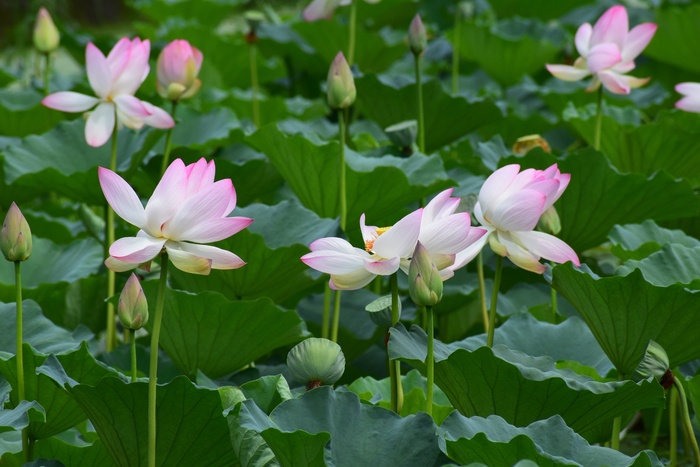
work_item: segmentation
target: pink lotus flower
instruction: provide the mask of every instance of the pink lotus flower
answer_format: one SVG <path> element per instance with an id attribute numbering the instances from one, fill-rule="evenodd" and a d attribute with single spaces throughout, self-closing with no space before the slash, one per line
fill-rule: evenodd
<path id="1" fill-rule="evenodd" d="M 303 13 L 303 17 L 305 21 L 311 22 L 323 19 L 331 19 L 335 10 L 340 6 L 350 5 L 353 0 L 313 0 L 305 9 Z M 368 3 L 377 3 L 381 0 L 364 0 Z"/>
<path id="2" fill-rule="evenodd" d="M 185 166 L 180 158 L 171 163 L 144 209 L 139 198 L 131 187 L 119 175 L 103 167 L 98 168 L 99 181 L 108 203 L 121 218 L 140 229 L 135 237 L 121 238 L 114 242 L 109 249 L 110 256 L 104 263 L 111 269 L 118 272 L 126 271 L 149 262 L 165 249 L 169 258 L 179 270 L 196 274 L 209 274 L 211 269 L 236 269 L 246 264 L 237 256 L 226 250 L 201 244 L 223 240 L 252 224 L 253 219 L 238 217 L 227 217 L 236 206 L 236 194 L 230 178 L 214 182 L 215 170 L 214 160 L 208 163 L 203 157 L 199 162 Z"/>
<path id="3" fill-rule="evenodd" d="M 556 163 L 545 170 L 526 169 L 520 173 L 520 165 L 514 164 L 499 168 L 485 181 L 480 191 L 478 201 L 474 208 L 474 215 L 488 232 L 481 240 L 472 245 L 471 251 L 463 253 L 476 255 L 487 240 L 495 253 L 510 258 L 513 263 L 524 269 L 538 273 L 543 273 L 546 267 L 539 262 L 540 257 L 558 263 L 569 261 L 580 267 L 580 263 L 576 254 L 566 243 L 554 236 L 534 230 L 541 216 L 561 195 L 569 183 L 570 175 L 560 173 Z"/>
<path id="4" fill-rule="evenodd" d="M 197 77 L 202 65 L 203 55 L 198 49 L 192 46 L 185 40 L 175 40 L 167 45 L 162 51 L 158 58 L 157 67 L 157 91 L 163 98 L 175 100 L 192 97 L 199 89 L 202 83 Z"/>
<path id="5" fill-rule="evenodd" d="M 675 107 L 685 111 L 700 113 L 700 83 L 687 82 L 678 84 L 675 86 L 675 90 L 679 93 L 684 95 L 684 97 L 675 103 Z"/>
<path id="6" fill-rule="evenodd" d="M 149 71 L 150 42 L 146 40 L 123 38 L 116 44 L 107 57 L 92 43 L 88 43 L 86 50 L 86 63 L 88 79 L 97 97 L 93 97 L 70 91 L 54 93 L 43 99 L 42 104 L 53 109 L 69 112 L 83 112 L 97 106 L 88 118 L 85 129 L 86 142 L 91 146 L 97 147 L 106 143 L 115 128 L 115 116 L 119 123 L 133 129 L 141 129 L 144 124 L 158 128 L 170 128 L 174 126 L 173 118 L 165 111 L 135 97 L 134 94 L 145 79 Z"/>
<path id="7" fill-rule="evenodd" d="M 547 69 L 556 77 L 565 81 L 577 81 L 593 74 L 593 80 L 587 91 L 593 91 L 599 88 L 601 84 L 613 94 L 629 94 L 631 89 L 642 86 L 648 82 L 649 78 L 637 78 L 624 74 L 635 68 L 634 60 L 650 42 L 656 31 L 657 25 L 653 23 L 643 23 L 628 31 L 628 16 L 625 8 L 619 4 L 607 10 L 592 28 L 588 22 L 580 26 L 575 37 L 575 44 L 580 56 L 572 66 L 564 65 L 546 65 Z"/>

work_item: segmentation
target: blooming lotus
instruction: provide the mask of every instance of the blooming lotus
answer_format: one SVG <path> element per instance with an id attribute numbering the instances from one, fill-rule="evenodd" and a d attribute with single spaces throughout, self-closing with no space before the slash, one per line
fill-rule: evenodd
<path id="1" fill-rule="evenodd" d="M 681 83 L 675 86 L 675 90 L 679 93 L 684 95 L 684 97 L 675 103 L 675 107 L 686 111 L 700 113 L 700 83 L 686 82 L 688 83 Z"/>
<path id="2" fill-rule="evenodd" d="M 340 6 L 350 5 L 353 0 L 313 0 L 305 9 L 303 13 L 303 17 L 305 21 L 313 22 L 322 19 L 328 19 L 332 18 L 334 11 Z M 368 3 L 377 3 L 381 0 L 364 0 Z"/>
<path id="3" fill-rule="evenodd" d="M 539 262 L 540 257 L 560 264 L 570 260 L 579 267 L 580 263 L 575 252 L 563 241 L 549 234 L 533 230 L 544 212 L 551 207 L 568 186 L 570 175 L 561 173 L 555 164 L 544 170 L 527 169 L 520 172 L 520 165 L 514 164 L 497 169 L 483 184 L 474 211 L 475 216 L 488 233 L 462 254 L 476 255 L 487 240 L 493 251 L 502 256 L 506 256 L 520 268 L 543 274 L 545 266 Z"/>
<path id="4" fill-rule="evenodd" d="M 565 81 L 578 81 L 592 74 L 594 78 L 587 90 L 594 91 L 602 85 L 611 92 L 617 94 L 629 94 L 631 89 L 642 86 L 648 82 L 649 78 L 637 78 L 624 74 L 635 68 L 634 60 L 643 50 L 654 36 L 657 26 L 653 23 L 643 23 L 629 30 L 627 12 L 623 6 L 618 5 L 610 8 L 602 15 L 593 27 L 588 23 L 581 25 L 577 31 L 575 38 L 575 44 L 580 56 L 572 66 L 564 65 L 546 65 L 547 69 L 556 77 Z"/>
<path id="5" fill-rule="evenodd" d="M 162 51 L 158 58 L 157 67 L 157 92 L 164 98 L 174 100 L 192 97 L 201 86 L 201 82 L 197 77 L 202 65 L 203 55 L 198 49 L 192 46 L 185 40 L 175 40 L 167 45 Z"/>
<path id="6" fill-rule="evenodd" d="M 134 94 L 145 79 L 149 71 L 150 42 L 146 40 L 122 38 L 114 47 L 106 58 L 94 44 L 88 43 L 86 50 L 86 64 L 88 80 L 97 97 L 89 96 L 74 92 L 66 91 L 52 94 L 43 99 L 42 104 L 50 108 L 68 112 L 83 112 L 95 107 L 87 119 L 85 130 L 86 141 L 90 146 L 97 147 L 106 143 L 115 128 L 115 120 L 129 128 L 140 129 L 144 124 L 158 128 L 170 128 L 174 126 L 174 120 L 167 112 L 135 97 Z"/>
<path id="7" fill-rule="evenodd" d="M 120 238 L 109 247 L 110 256 L 104 263 L 111 269 L 118 272 L 130 270 L 153 259 L 165 250 L 175 267 L 183 271 L 198 274 L 209 274 L 211 269 L 236 269 L 246 264 L 237 256 L 226 250 L 202 244 L 226 239 L 249 225 L 254 220 L 241 217 L 227 217 L 236 206 L 236 194 L 230 178 L 214 182 L 215 172 L 214 160 L 208 163 L 203 157 L 197 162 L 186 166 L 180 159 L 173 161 L 167 169 L 145 208 L 132 188 L 118 174 L 99 166 L 98 172 L 100 184 L 109 204 L 121 218 L 140 229 L 135 237 Z"/>

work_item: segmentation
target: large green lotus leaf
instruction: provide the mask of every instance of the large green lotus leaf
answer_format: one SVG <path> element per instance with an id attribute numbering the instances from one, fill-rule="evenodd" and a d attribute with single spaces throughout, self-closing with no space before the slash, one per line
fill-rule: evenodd
<path id="1" fill-rule="evenodd" d="M 240 269 L 227 271 L 214 271 L 207 277 L 184 273 L 171 267 L 171 276 L 175 286 L 195 292 L 212 291 L 219 292 L 231 300 L 249 300 L 267 296 L 276 303 L 295 302 L 307 292 L 317 282 L 307 274 L 308 268 L 299 258 L 309 252 L 308 245 L 318 238 L 334 235 L 337 228 L 337 222 L 329 219 L 321 219 L 313 212 L 292 201 L 283 201 L 274 206 L 255 204 L 233 211 L 236 216 L 250 217 L 256 219 L 249 227 L 217 245 L 236 254 L 249 263 Z"/>
<path id="2" fill-rule="evenodd" d="M 246 399 L 253 400 L 258 407 L 268 414 L 283 401 L 293 398 L 291 391 L 285 378 L 281 375 L 268 375 L 255 380 L 249 381 L 241 385 L 240 388 Z"/>
<path id="3" fill-rule="evenodd" d="M 678 111 L 661 111 L 655 121 L 642 125 L 623 125 L 608 116 L 603 117 L 601 137 L 601 151 L 617 169 L 623 172 L 632 172 L 650 175 L 659 170 L 664 170 L 673 176 L 686 178 L 695 185 L 700 184 L 700 166 L 690 155 L 700 153 L 700 120 L 696 115 Z M 584 138 L 589 144 L 593 144 L 595 128 L 595 106 L 591 105 L 579 110 L 571 106 L 564 111 L 564 117 Z"/>
<path id="4" fill-rule="evenodd" d="M 457 410 L 468 416 L 499 415 L 511 424 L 522 426 L 559 414 L 573 429 L 585 437 L 595 437 L 599 425 L 615 417 L 634 412 L 641 408 L 662 406 L 664 402 L 664 392 L 658 383 L 648 381 L 600 382 L 566 369 L 557 369 L 551 357 L 533 357 L 498 344 L 493 350 L 486 347 L 480 347 L 473 351 L 459 349 L 452 351 L 452 347 L 436 341 L 435 350 L 435 382 L 445 393 Z M 426 353 L 427 336 L 421 328 L 413 325 L 410 332 L 400 325 L 392 329 L 389 345 L 390 355 L 423 370 Z"/>
<path id="5" fill-rule="evenodd" d="M 227 416 L 233 449 L 239 464 L 244 467 L 256 467 L 279 466 L 274 454 L 265 441 L 256 431 L 244 428 L 238 422 L 237 416 L 241 406 L 239 405 Z"/>
<path id="6" fill-rule="evenodd" d="M 326 445 L 328 438 L 318 436 L 330 433 L 330 458 L 337 467 L 346 466 L 369 465 L 380 459 L 383 465 L 404 465 L 409 458 L 412 464 L 425 466 L 442 465 L 442 457 L 434 434 L 436 428 L 430 416 L 424 413 L 403 417 L 383 408 L 362 404 L 358 396 L 348 391 L 335 391 L 326 385 L 306 393 L 302 397 L 283 402 L 268 416 L 250 401 L 243 401 L 240 414 L 240 425 L 259 432 L 274 452 L 289 452 L 301 437 L 310 439 L 314 434 L 315 458 L 321 454 L 318 448 Z M 305 435 L 298 435 L 300 429 Z"/>
<path id="7" fill-rule="evenodd" d="M 578 7 L 592 3 L 592 0 L 573 0 L 565 2 L 551 2 L 547 0 L 538 0 L 530 1 L 525 3 L 518 0 L 490 0 L 489 4 L 499 18 L 515 16 L 526 17 L 535 17 L 545 21 L 556 19 L 573 10 Z"/>
<path id="8" fill-rule="evenodd" d="M 246 206 L 254 202 L 264 203 L 270 205 L 274 204 L 274 194 L 284 181 L 282 177 L 265 155 L 243 144 L 236 144 L 222 148 L 217 157 L 217 174 L 222 178 L 231 178 L 236 190 L 238 206 Z"/>
<path id="9" fill-rule="evenodd" d="M 41 134 L 51 129 L 59 122 L 65 118 L 61 113 L 43 106 L 40 103 L 44 95 L 32 89 L 11 90 L 7 89 L 0 89 L 0 132 L 4 136 L 25 136 L 31 134 Z"/>
<path id="10" fill-rule="evenodd" d="M 35 351 L 47 354 L 64 352 L 76 349 L 80 346 L 80 340 L 64 328 L 58 326 L 44 316 L 41 309 L 37 303 L 31 300 L 24 300 L 23 305 L 23 342 L 30 344 Z M 16 303 L 0 303 L 0 320 L 7 331 L 0 333 L 0 351 L 14 354 L 16 350 L 16 338 L 15 333 L 8 330 L 15 329 L 16 323 Z"/>
<path id="11" fill-rule="evenodd" d="M 229 136 L 230 132 L 239 127 L 239 122 L 234 112 L 226 107 L 217 107 L 206 113 L 197 112 L 187 106 L 177 110 L 176 117 L 177 124 L 173 129 L 172 148 L 184 147 L 198 150 L 202 150 L 221 145 Z M 154 149 L 158 153 L 164 153 L 165 140 L 161 141 Z"/>
<path id="12" fill-rule="evenodd" d="M 696 291 L 700 290 L 700 246 L 692 248 L 677 244 L 668 244 L 660 250 L 641 260 L 629 260 L 617 269 L 616 274 L 625 276 L 635 269 L 639 269 L 646 280 L 654 285 L 664 287 L 675 284 L 683 284 L 691 290 Z"/>
<path id="13" fill-rule="evenodd" d="M 250 363 L 279 347 L 296 343 L 306 335 L 303 322 L 294 311 L 282 310 L 268 298 L 246 301 L 231 301 L 217 292 L 202 292 L 194 294 L 167 288 L 163 318 L 160 345 L 184 374 L 193 378 L 199 370 L 211 378 L 216 379 L 240 369 Z M 150 281 L 142 285 L 150 303 L 150 316 L 154 316 L 157 294 L 157 281 Z M 146 328 L 151 328 L 153 320 L 150 320 Z"/>
<path id="14" fill-rule="evenodd" d="M 85 141 L 84 132 L 85 122 L 81 119 L 68 122 L 61 122 L 52 130 L 42 135 L 32 135 L 27 137 L 19 144 L 8 147 L 2 151 L 5 161 L 5 181 L 9 184 L 16 184 L 34 189 L 37 194 L 53 191 L 72 199 L 90 204 L 104 203 L 104 197 L 100 188 L 97 173 L 97 166 L 109 167 L 111 150 L 110 142 L 98 148 L 89 147 Z M 127 129 L 119 130 L 117 157 L 117 166 L 120 173 L 132 167 L 133 162 L 139 162 L 142 158 L 164 134 L 161 130 L 147 129 L 137 132 Z"/>
<path id="15" fill-rule="evenodd" d="M 95 467 L 110 467 L 114 465 L 102 442 L 98 439 L 93 444 L 77 446 L 79 445 L 70 444 L 56 437 L 38 441 L 35 446 L 35 456 L 52 459 L 56 459 L 66 466 Z"/>
<path id="16" fill-rule="evenodd" d="M 482 462 L 488 465 L 513 465 L 520 460 L 529 459 L 541 467 L 551 467 L 564 465 L 579 466 L 596 466 L 603 465 L 612 467 L 635 466 L 663 466 L 653 451 L 644 451 L 632 458 L 616 450 L 599 446 L 592 446 L 567 425 L 563 419 L 556 415 L 544 420 L 534 422 L 526 427 L 520 428 L 513 426 L 499 416 L 477 417 L 466 417 L 457 412 L 453 412 L 438 429 L 438 434 L 441 438 L 441 446 L 450 458 L 464 465 L 473 462 Z"/>
<path id="17" fill-rule="evenodd" d="M 564 31 L 559 26 L 547 26 L 535 20 L 520 18 L 514 18 L 499 21 L 494 24 L 485 24 L 479 21 L 465 21 L 461 24 L 460 39 L 460 53 L 462 58 L 476 63 L 487 73 L 501 84 L 510 85 L 517 83 L 523 77 L 543 70 L 545 64 L 553 62 L 566 38 Z M 454 42 L 454 30 L 447 37 Z"/>
<path id="18" fill-rule="evenodd" d="M 346 177 L 347 189 L 348 225 L 355 225 L 361 214 L 365 213 L 369 222 L 379 222 L 382 218 L 387 222 L 398 221 L 397 210 L 449 185 L 439 157 L 416 154 L 408 158 L 385 156 L 378 158 L 368 158 L 346 148 Z M 333 218 L 339 216 L 339 144 L 335 142 L 317 144 L 301 135 L 286 135 L 276 128 L 268 125 L 249 138 L 250 143 L 269 158 L 304 205 L 322 217 Z"/>
<path id="19" fill-rule="evenodd" d="M 503 119 L 502 113 L 492 101 L 478 98 L 470 99 L 460 96 L 451 96 L 436 79 L 423 82 L 423 99 L 426 104 L 424 110 L 426 152 L 430 153 L 443 147 L 480 128 L 497 123 Z M 407 120 L 416 118 L 417 114 L 416 88 L 414 82 L 405 80 L 393 82 L 389 77 L 383 76 L 366 75 L 355 80 L 357 91 L 357 107 L 368 118 L 374 120 L 383 128 Z"/>
<path id="20" fill-rule="evenodd" d="M 20 431 L 28 426 L 32 423 L 44 423 L 46 420 L 46 414 L 44 409 L 38 402 L 34 401 L 23 400 L 15 407 L 11 409 L 0 409 L 0 433 L 11 431 Z"/>
<path id="21" fill-rule="evenodd" d="M 235 460 L 231 444 L 228 426 L 222 413 L 224 409 L 219 391 L 197 387 L 184 377 L 179 377 L 166 384 L 158 386 L 156 397 L 156 424 L 157 428 L 156 451 L 157 466 L 190 466 L 194 465 L 223 466 L 232 465 Z M 148 384 L 141 382 L 128 384 L 116 378 L 106 378 L 95 384 L 80 384 L 67 387 L 67 391 L 80 405 L 92 423 L 116 465 L 125 467 L 146 464 L 147 454 L 147 418 Z"/>
<path id="22" fill-rule="evenodd" d="M 37 369 L 48 360 L 50 367 L 62 366 L 71 378 L 89 383 L 96 382 L 105 377 L 117 375 L 95 361 L 87 349 L 87 345 L 83 343 L 80 348 L 72 352 L 65 354 L 47 356 L 36 353 L 28 343 L 23 345 L 24 360 L 25 399 L 37 401 L 45 411 L 46 421 L 33 421 L 29 426 L 29 435 L 35 439 L 45 439 L 62 432 L 76 425 L 87 418 L 85 414 L 70 396 L 60 387 L 56 385 L 54 379 L 46 375 L 42 371 Z M 17 405 L 17 369 L 16 356 L 6 359 L 0 359 L 0 374 L 14 387 L 10 399 L 13 404 Z"/>
<path id="23" fill-rule="evenodd" d="M 700 64 L 697 59 L 697 50 L 694 45 L 700 43 L 700 30 L 696 27 L 700 20 L 700 5 L 689 1 L 686 5 L 675 5 L 660 9 L 655 16 L 655 21 L 658 25 L 660 31 L 665 33 L 655 35 L 654 39 L 645 50 L 644 54 L 662 62 L 670 64 L 700 74 Z"/>
<path id="24" fill-rule="evenodd" d="M 307 120 L 324 117 L 328 114 L 328 108 L 324 95 L 322 99 L 311 100 L 298 96 L 286 99 L 277 95 L 262 95 L 258 94 L 260 126 L 280 121 L 292 117 Z M 252 101 L 253 95 L 252 90 L 243 91 L 239 89 L 234 89 L 228 94 L 224 94 L 220 91 L 212 93 L 213 102 L 209 105 L 218 106 L 224 105 L 234 111 L 239 118 L 246 118 L 252 121 Z"/>
<path id="25" fill-rule="evenodd" d="M 613 228 L 608 236 L 612 244 L 612 252 L 618 257 L 623 260 L 633 259 L 640 260 L 660 250 L 667 244 L 676 244 L 691 248 L 700 247 L 700 241 L 687 235 L 682 230 L 671 230 L 660 227 L 652 220 L 646 220 L 639 224 L 617 225 Z"/>
<path id="26" fill-rule="evenodd" d="M 666 350 L 672 367 L 700 358 L 700 294 L 694 293 L 680 284 L 660 287 L 647 282 L 639 270 L 634 270 L 628 276 L 597 277 L 568 265 L 554 267 L 552 284 L 581 314 L 601 346 L 621 375 L 629 377 L 643 357 L 649 339 L 656 341 Z"/>
<path id="27" fill-rule="evenodd" d="M 231 13 L 233 8 L 244 3 L 243 0 L 201 0 L 195 3 L 189 1 L 177 0 L 128 0 L 126 3 L 131 7 L 149 17 L 160 22 L 165 18 L 176 17 L 196 20 L 211 27 L 215 26 Z"/>
<path id="28" fill-rule="evenodd" d="M 376 3 L 364 2 L 358 2 L 357 6 L 358 24 L 365 24 L 373 29 L 379 29 L 387 25 L 389 25 L 396 29 L 403 30 L 407 28 L 419 7 L 419 3 L 411 0 L 384 0 Z M 350 11 L 348 7 L 345 11 L 348 15 Z M 339 12 L 343 12 L 342 8 Z"/>
<path id="29" fill-rule="evenodd" d="M 698 215 L 698 197 L 694 195 L 692 186 L 685 180 L 675 180 L 663 171 L 649 177 L 637 173 L 621 174 L 602 155 L 588 148 L 569 154 L 563 161 L 546 154 L 532 152 L 522 158 L 509 158 L 506 163 L 518 163 L 524 166 L 543 169 L 557 161 L 561 172 L 572 174 L 568 187 L 555 206 L 560 217 L 562 228 L 559 237 L 571 246 L 577 253 L 602 244 L 615 224 L 636 223 L 651 218 L 657 221 L 683 218 Z"/>

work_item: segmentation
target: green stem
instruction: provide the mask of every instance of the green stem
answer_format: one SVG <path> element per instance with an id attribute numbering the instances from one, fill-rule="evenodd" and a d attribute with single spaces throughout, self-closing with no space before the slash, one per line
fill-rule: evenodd
<path id="1" fill-rule="evenodd" d="M 427 345 L 426 367 L 427 369 L 427 392 L 425 412 L 432 415 L 434 383 L 434 313 L 432 305 L 425 308 L 428 316 L 427 329 L 428 338 Z"/>
<path id="2" fill-rule="evenodd" d="M 48 95 L 50 91 L 50 54 L 45 52 L 44 56 L 45 56 L 44 79 L 44 92 L 47 96 Z"/>
<path id="3" fill-rule="evenodd" d="M 136 382 L 138 377 L 137 363 L 136 346 L 136 340 L 135 331 L 125 330 L 125 334 L 127 333 L 131 333 L 130 345 L 131 353 L 131 383 Z"/>
<path id="4" fill-rule="evenodd" d="M 677 419 L 676 419 L 678 396 L 674 386 L 669 390 L 669 420 L 670 442 L 669 450 L 670 464 L 672 467 L 677 465 Z"/>
<path id="5" fill-rule="evenodd" d="M 162 161 L 161 166 L 161 176 L 164 174 L 169 164 L 170 155 L 172 143 L 172 136 L 174 127 L 172 127 L 167 130 L 164 152 Z M 175 117 L 178 101 L 173 99 L 171 107 L 171 115 L 174 120 Z"/>
<path id="6" fill-rule="evenodd" d="M 341 290 L 336 290 L 334 298 L 334 305 L 333 318 L 331 330 L 331 342 L 337 342 L 340 316 L 341 294 Z"/>
<path id="7" fill-rule="evenodd" d="M 324 303 L 322 319 L 321 332 L 321 338 L 328 338 L 329 334 L 330 326 L 330 309 L 333 291 L 332 291 L 328 282 L 326 282 L 324 294 Z"/>
<path id="8" fill-rule="evenodd" d="M 15 275 L 16 303 L 16 359 L 18 404 L 26 398 L 25 389 L 24 369 L 23 364 L 23 312 L 21 272 L 21 261 L 14 261 Z M 22 445 L 26 463 L 31 461 L 28 443 L 28 427 L 22 430 Z"/>
<path id="9" fill-rule="evenodd" d="M 617 417 L 613 419 L 613 425 L 610 444 L 612 449 L 619 451 L 620 439 L 621 425 L 622 419 L 621 417 Z M 623 376 L 618 373 L 618 380 L 623 381 Z"/>
<path id="10" fill-rule="evenodd" d="M 107 301 L 106 352 L 111 352 L 116 346 L 116 341 L 115 310 L 114 305 L 111 301 Z M 108 204 L 105 213 L 105 228 L 106 232 L 105 239 L 105 256 L 109 257 L 109 249 L 115 240 L 115 229 L 114 225 L 115 221 L 113 209 Z M 116 110 L 115 113 L 115 126 L 112 135 L 111 153 L 110 162 L 110 170 L 116 173 L 117 167 L 117 141 L 118 139 Z M 107 268 L 107 297 L 110 298 L 115 294 L 115 288 L 116 276 L 113 270 Z"/>
<path id="11" fill-rule="evenodd" d="M 480 297 L 482 316 L 484 331 L 488 333 L 489 325 L 489 316 L 486 301 L 486 294 L 484 274 L 483 253 L 479 252 L 477 256 L 477 268 L 478 282 L 480 293 Z"/>
<path id="12" fill-rule="evenodd" d="M 425 132 L 424 121 L 423 100 L 421 74 L 421 67 L 422 59 L 421 55 L 415 55 L 415 71 L 417 91 L 418 121 L 418 146 L 421 153 L 425 154 Z"/>
<path id="13" fill-rule="evenodd" d="M 339 146 L 339 190 L 340 212 L 340 226 L 344 233 L 346 229 L 347 211 L 346 184 L 345 144 L 345 118 L 343 110 L 341 108 L 338 112 L 339 136 L 340 143 Z"/>
<path id="14" fill-rule="evenodd" d="M 680 400 L 680 406 L 683 418 L 683 423 L 685 431 L 689 440 L 690 441 L 694 456 L 694 461 L 696 466 L 700 466 L 700 450 L 694 432 L 688 409 L 688 405 L 684 389 L 681 382 L 678 378 L 674 378 L 674 385 L 678 392 Z"/>
<path id="15" fill-rule="evenodd" d="M 400 414 L 403 404 L 403 394 L 401 377 L 400 362 L 397 360 L 390 361 L 391 395 L 391 409 L 398 414 Z M 400 320 L 398 287 L 398 278 L 396 273 L 390 276 L 391 289 L 392 293 L 392 307 L 391 311 L 392 319 L 392 327 L 396 326 Z"/>
<path id="16" fill-rule="evenodd" d="M 552 287 L 550 286 L 551 295 L 552 317 L 553 323 L 556 324 L 557 322 L 557 294 L 556 290 Z"/>
<path id="17" fill-rule="evenodd" d="M 249 43 L 249 52 L 250 70 L 252 94 L 252 119 L 254 124 L 258 129 L 260 126 L 260 110 L 258 97 L 259 87 L 256 54 L 256 47 L 254 43 Z"/>
<path id="18" fill-rule="evenodd" d="M 162 320 L 167 279 L 168 261 L 167 253 L 161 253 L 161 268 L 159 285 L 151 338 L 150 355 L 149 381 L 148 394 L 148 467 L 155 467 L 156 463 L 156 398 L 157 376 L 159 338 Z"/>
<path id="19" fill-rule="evenodd" d="M 601 132 L 602 122 L 602 108 L 603 94 L 603 90 L 602 86 L 598 89 L 597 100 L 597 107 L 594 140 L 594 147 L 596 151 L 600 151 Z"/>
<path id="20" fill-rule="evenodd" d="M 652 428 L 648 449 L 654 451 L 658 437 L 663 416 L 663 408 L 659 407 L 656 412 Z"/>
<path id="21" fill-rule="evenodd" d="M 461 34 L 460 8 L 457 3 L 455 10 L 454 21 L 453 55 L 452 53 L 452 95 L 457 95 L 458 91 L 459 77 L 459 61 Z"/>
<path id="22" fill-rule="evenodd" d="M 357 9 L 356 5 L 358 0 L 354 0 L 351 4 L 350 16 L 349 27 L 349 34 L 348 55 L 347 60 L 350 67 L 354 64 L 354 58 L 356 37 L 357 19 Z"/>
<path id="23" fill-rule="evenodd" d="M 496 257 L 496 268 L 492 293 L 490 308 L 489 325 L 487 333 L 487 344 L 489 348 L 493 347 L 496 317 L 498 294 L 502 273 L 502 256 L 498 255 Z"/>

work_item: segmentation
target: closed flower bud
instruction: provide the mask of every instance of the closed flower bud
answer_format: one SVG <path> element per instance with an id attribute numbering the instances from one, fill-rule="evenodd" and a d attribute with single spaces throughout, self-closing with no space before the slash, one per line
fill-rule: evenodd
<path id="1" fill-rule="evenodd" d="M 203 59 L 202 53 L 185 40 L 175 40 L 166 46 L 158 57 L 157 66 L 157 82 L 156 87 L 158 92 L 162 97 L 173 101 L 191 97 L 201 88 L 201 82 L 197 77 L 201 67 Z"/>
<path id="2" fill-rule="evenodd" d="M 557 235 L 561 230 L 561 222 L 555 207 L 551 206 L 546 210 L 544 212 L 538 222 L 538 230 L 555 235 Z"/>
<path id="3" fill-rule="evenodd" d="M 58 48 L 60 40 L 60 34 L 47 10 L 43 7 L 38 11 L 33 33 L 33 41 L 37 50 L 43 53 L 48 53 L 53 51 Z"/>
<path id="4" fill-rule="evenodd" d="M 148 321 L 149 317 L 147 300 L 136 274 L 132 273 L 126 283 L 120 295 L 118 306 L 118 314 L 120 321 L 125 328 L 133 330 L 137 330 L 143 327 Z"/>
<path id="5" fill-rule="evenodd" d="M 307 391 L 325 384 L 334 384 L 343 375 L 345 367 L 345 358 L 340 346 L 336 343 L 324 338 L 308 338 L 291 349 L 287 357 L 287 365 L 294 379 L 306 385 Z"/>
<path id="6" fill-rule="evenodd" d="M 413 301 L 419 306 L 434 306 L 441 300 L 443 289 L 443 281 L 436 266 L 432 261 L 430 255 L 420 242 L 418 242 L 415 249 L 410 263 L 408 275 L 409 283 L 409 293 Z"/>
<path id="7" fill-rule="evenodd" d="M 641 379 L 645 379 L 652 376 L 667 390 L 673 383 L 674 378 L 673 373 L 670 369 L 670 365 L 668 357 L 664 349 L 659 344 L 652 340 L 649 341 L 643 357 L 641 361 L 635 370 L 635 375 Z"/>
<path id="8" fill-rule="evenodd" d="M 32 235 L 28 223 L 17 205 L 13 202 L 6 215 L 2 229 L 0 232 L 0 249 L 7 260 L 13 262 L 27 260 L 32 252 Z"/>
<path id="9" fill-rule="evenodd" d="M 409 44 L 412 53 L 417 56 L 423 52 L 427 46 L 427 34 L 425 28 L 419 15 L 416 15 L 410 24 L 408 36 Z"/>
<path id="10" fill-rule="evenodd" d="M 345 109 L 349 107 L 354 103 L 356 96 L 356 90 L 353 77 L 352 72 L 342 52 L 339 52 L 333 61 L 329 70 L 327 81 L 327 100 L 330 107 L 334 109 Z"/>

